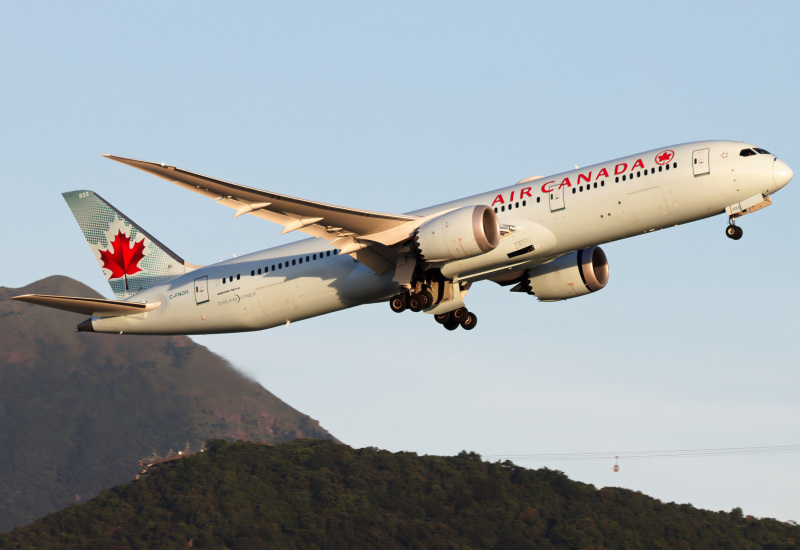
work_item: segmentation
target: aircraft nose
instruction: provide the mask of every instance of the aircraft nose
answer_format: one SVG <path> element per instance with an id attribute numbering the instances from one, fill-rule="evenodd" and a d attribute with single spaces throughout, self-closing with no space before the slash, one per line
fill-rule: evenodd
<path id="1" fill-rule="evenodd" d="M 776 159 L 773 168 L 773 179 L 778 188 L 784 187 L 793 177 L 793 170 L 784 162 L 782 160 Z"/>

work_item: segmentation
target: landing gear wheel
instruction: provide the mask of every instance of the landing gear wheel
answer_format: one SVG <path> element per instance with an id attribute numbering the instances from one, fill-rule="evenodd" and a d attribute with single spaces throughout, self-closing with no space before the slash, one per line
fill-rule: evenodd
<path id="1" fill-rule="evenodd" d="M 451 312 L 447 312 L 445 313 L 433 315 L 437 323 L 441 324 L 445 324 L 449 321 L 450 321 L 452 317 L 452 313 Z"/>
<path id="2" fill-rule="evenodd" d="M 408 306 L 407 299 L 407 295 L 399 294 L 391 298 L 390 303 L 390 308 L 395 312 L 400 313 L 406 310 Z"/>
<path id="3" fill-rule="evenodd" d="M 466 330 L 471 330 L 476 327 L 477 321 L 477 317 L 473 312 L 468 312 L 467 314 L 460 322 L 461 327 Z"/>
<path id="4" fill-rule="evenodd" d="M 422 310 L 424 306 L 422 300 L 418 294 L 413 294 L 408 299 L 408 308 L 414 312 L 418 312 Z"/>
<path id="5" fill-rule="evenodd" d="M 730 238 L 734 240 L 738 240 L 742 238 L 743 234 L 742 228 L 734 225 L 729 225 L 726 229 L 726 235 Z"/>
<path id="6" fill-rule="evenodd" d="M 459 327 L 459 322 L 451 318 L 447 322 L 443 323 L 444 328 L 448 330 L 448 331 L 452 331 Z"/>
<path id="7" fill-rule="evenodd" d="M 422 309 L 428 308 L 433 302 L 433 296 L 428 290 L 424 290 L 416 294 L 422 302 Z"/>
<path id="8" fill-rule="evenodd" d="M 455 310 L 451 312 L 453 320 L 454 320 L 460 323 L 468 314 L 469 313 L 467 309 L 463 307 Z"/>

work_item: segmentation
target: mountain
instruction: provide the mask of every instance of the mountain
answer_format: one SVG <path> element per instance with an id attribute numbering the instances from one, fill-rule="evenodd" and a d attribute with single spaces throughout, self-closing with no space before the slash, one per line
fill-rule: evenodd
<path id="1" fill-rule="evenodd" d="M 110 335 L 76 332 L 81 316 L 10 300 L 11 296 L 32 293 L 100 297 L 95 291 L 71 279 L 55 275 L 20 289 L 0 288 L 0 484 L 0 532 L 75 502 L 85 501 L 102 490 L 135 477 L 139 460 L 155 453 L 164 456 L 171 450 L 182 451 L 187 444 L 195 451 L 208 438 L 240 439 L 275 443 L 300 438 L 333 438 L 317 422 L 281 401 L 257 383 L 237 372 L 223 359 L 185 337 Z"/>
<path id="2" fill-rule="evenodd" d="M 729 513 L 702 511 L 689 505 L 666 504 L 631 490 L 596 487 L 569 480 L 563 473 L 548 469 L 530 470 L 507 463 L 489 463 L 466 451 L 455 457 L 419 456 L 408 452 L 392 453 L 372 448 L 356 450 L 334 442 L 303 440 L 271 445 L 212 441 L 208 451 L 157 468 L 151 476 L 110 489 L 88 503 L 73 506 L 6 534 L 0 534 L 0 547 L 7 549 L 135 548 L 226 548 L 238 550 L 269 548 L 583 548 L 679 548 L 704 549 L 797 548 L 800 527 L 770 519 L 745 518 L 738 508 Z"/>

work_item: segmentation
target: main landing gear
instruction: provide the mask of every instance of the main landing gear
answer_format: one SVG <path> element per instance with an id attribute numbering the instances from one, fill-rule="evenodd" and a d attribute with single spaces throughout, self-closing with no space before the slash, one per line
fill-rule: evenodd
<path id="1" fill-rule="evenodd" d="M 411 293 L 403 292 L 394 296 L 390 299 L 390 307 L 394 312 L 401 313 L 407 309 L 417 313 L 433 305 L 434 299 L 432 294 L 428 289 L 424 289 L 419 292 Z M 454 330 L 460 326 L 466 330 L 471 330 L 477 325 L 477 316 L 473 313 L 468 311 L 466 307 L 462 307 L 452 311 L 440 314 L 434 315 L 435 320 L 445 328 L 450 331 Z"/>
<path id="2" fill-rule="evenodd" d="M 452 331 L 460 326 L 466 330 L 472 330 L 477 325 L 477 317 L 474 313 L 470 312 L 464 307 L 452 311 L 435 315 L 435 320 L 439 323 L 443 325 L 445 329 Z"/>
<path id="3" fill-rule="evenodd" d="M 729 225 L 726 229 L 726 236 L 734 240 L 738 240 L 742 238 L 743 234 L 743 231 L 741 227 L 735 225 L 735 222 L 732 217 L 729 221 Z"/>
<path id="4" fill-rule="evenodd" d="M 411 294 L 407 293 L 398 294 L 391 298 L 390 302 L 390 306 L 393 311 L 397 313 L 400 313 L 408 309 L 414 312 L 419 312 L 431 305 L 433 302 L 433 296 L 429 291 L 424 290 L 420 292 Z"/>

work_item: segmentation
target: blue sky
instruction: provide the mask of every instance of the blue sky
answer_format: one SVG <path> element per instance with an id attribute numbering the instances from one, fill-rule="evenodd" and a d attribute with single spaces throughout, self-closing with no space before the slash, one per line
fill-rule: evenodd
<path id="1" fill-rule="evenodd" d="M 166 163 L 231 181 L 334 204 L 399 213 L 505 185 L 532 175 L 553 173 L 671 144 L 706 139 L 742 139 L 769 149 L 797 170 L 800 164 L 796 83 L 800 52 L 796 29 L 800 5 L 790 2 L 730 2 L 647 4 L 630 2 L 554 4 L 533 2 L 279 3 L 137 3 L 135 8 L 103 3 L 5 3 L 0 24 L 2 208 L 3 286 L 18 287 L 55 273 L 74 277 L 110 297 L 111 292 L 59 193 L 92 188 L 189 261 L 202 265 L 286 242 L 278 227 L 248 216 L 232 220 L 230 211 L 151 176 L 101 158 L 103 152 Z M 442 455 L 471 449 L 484 455 L 637 451 L 800 444 L 798 284 L 800 265 L 793 233 L 798 182 L 777 193 L 773 207 L 742 219 L 745 237 L 736 243 L 724 237 L 724 216 L 604 246 L 612 268 L 610 286 L 595 295 L 548 305 L 489 283 L 473 286 L 466 303 L 481 318 L 475 331 L 448 333 L 423 315 L 395 315 L 382 303 L 259 333 L 196 338 L 349 444 Z M 627 487 L 663 499 L 718 510 L 741 506 L 746 514 L 800 520 L 798 454 L 625 460 L 614 474 L 612 461 L 522 463 L 559 469 L 581 482 Z"/>

